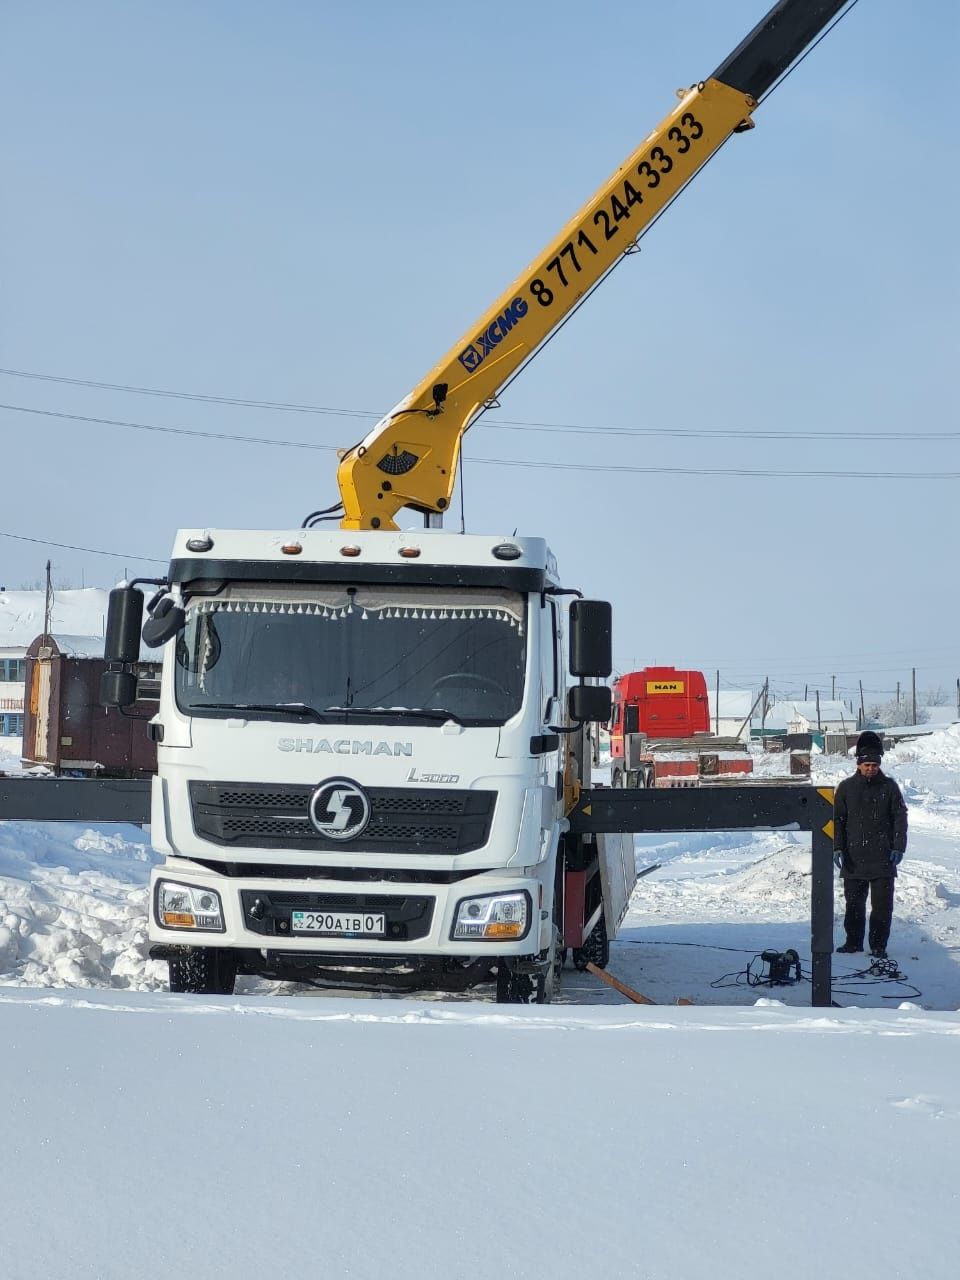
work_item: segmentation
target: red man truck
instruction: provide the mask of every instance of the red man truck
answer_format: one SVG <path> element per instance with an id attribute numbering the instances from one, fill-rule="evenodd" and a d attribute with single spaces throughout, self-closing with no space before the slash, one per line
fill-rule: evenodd
<path id="1" fill-rule="evenodd" d="M 711 734 L 710 712 L 706 682 L 702 672 L 658 666 L 646 668 L 620 676 L 613 685 L 613 710 L 610 725 L 611 779 L 613 787 L 665 787 L 690 786 L 752 772 L 753 761 L 746 747 L 738 738 Z"/>

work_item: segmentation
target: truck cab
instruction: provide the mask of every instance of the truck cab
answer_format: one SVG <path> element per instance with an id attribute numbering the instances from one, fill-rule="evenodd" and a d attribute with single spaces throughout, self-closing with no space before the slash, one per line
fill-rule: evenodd
<path id="1" fill-rule="evenodd" d="M 237 973 L 379 988 L 456 990 L 495 979 L 500 1000 L 548 999 L 557 970 L 562 928 L 565 812 L 571 784 L 568 744 L 568 602 L 551 553 L 542 539 L 418 532 L 186 530 L 178 534 L 164 591 L 170 607 L 156 606 L 145 633 L 164 647 L 160 707 L 151 729 L 159 750 L 151 819 L 153 845 L 166 859 L 151 875 L 149 928 L 154 955 L 169 960 L 173 990 L 231 990 Z M 601 604 L 599 651 L 595 602 L 577 601 L 573 611 L 578 674 L 600 677 L 609 671 L 609 607 Z M 574 685 L 573 709 L 607 719 L 609 690 Z M 585 646 L 594 645 L 593 671 L 583 671 Z"/>

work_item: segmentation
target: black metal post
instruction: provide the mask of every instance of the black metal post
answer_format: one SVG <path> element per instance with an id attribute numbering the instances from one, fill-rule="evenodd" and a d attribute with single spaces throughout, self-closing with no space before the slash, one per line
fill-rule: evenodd
<path id="1" fill-rule="evenodd" d="M 830 1007 L 832 1003 L 832 963 L 834 920 L 833 836 L 821 828 L 813 827 L 812 834 L 811 936 L 812 974 L 812 991 L 811 1004 L 815 1007 Z"/>

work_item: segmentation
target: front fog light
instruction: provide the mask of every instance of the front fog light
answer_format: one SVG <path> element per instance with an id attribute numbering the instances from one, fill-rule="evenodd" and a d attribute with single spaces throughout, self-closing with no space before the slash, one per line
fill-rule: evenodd
<path id="1" fill-rule="evenodd" d="M 218 893 L 210 889 L 194 887 L 167 881 L 159 881 L 156 892 L 156 917 L 159 924 L 167 928 L 190 929 L 223 932 L 224 928 L 221 901 Z"/>
<path id="2" fill-rule="evenodd" d="M 529 915 L 529 899 L 526 893 L 512 893 L 514 894 L 464 899 L 458 905 L 452 936 L 454 940 L 476 939 L 495 940 L 508 940 L 521 938 L 526 934 Z"/>

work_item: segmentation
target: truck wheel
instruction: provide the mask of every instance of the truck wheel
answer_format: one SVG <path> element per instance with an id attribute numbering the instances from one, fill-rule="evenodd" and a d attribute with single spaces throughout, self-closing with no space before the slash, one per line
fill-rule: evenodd
<path id="1" fill-rule="evenodd" d="M 496 1003 L 525 1004 L 536 1003 L 536 988 L 537 980 L 534 975 L 512 972 L 505 963 L 498 965 L 496 989 Z"/>
<path id="2" fill-rule="evenodd" d="M 622 788 L 622 776 L 621 771 L 617 770 L 612 773 L 611 784 L 613 788 Z"/>
<path id="3" fill-rule="evenodd" d="M 574 966 L 578 971 L 585 971 L 587 964 L 592 963 L 600 968 L 606 968 L 609 962 L 610 948 L 604 917 L 602 913 L 600 918 L 589 936 L 585 941 L 583 947 L 573 949 L 572 955 Z"/>
<path id="4" fill-rule="evenodd" d="M 180 955 L 169 958 L 169 991 L 203 994 L 233 994 L 237 973 L 237 957 L 229 950 L 217 948 L 184 948 Z"/>
<path id="5" fill-rule="evenodd" d="M 559 897 L 554 906 L 554 910 L 551 943 L 546 956 L 548 963 L 545 973 L 536 974 L 518 973 L 512 971 L 504 961 L 497 966 L 496 1003 L 535 1004 L 550 1003 L 559 992 L 564 953 L 559 922 Z"/>

